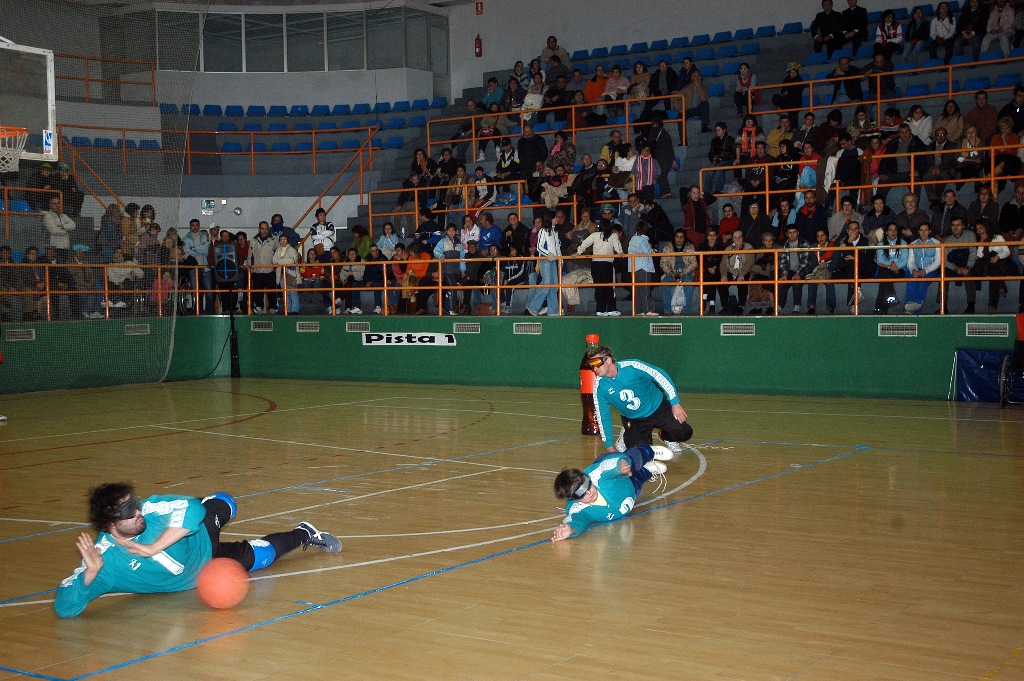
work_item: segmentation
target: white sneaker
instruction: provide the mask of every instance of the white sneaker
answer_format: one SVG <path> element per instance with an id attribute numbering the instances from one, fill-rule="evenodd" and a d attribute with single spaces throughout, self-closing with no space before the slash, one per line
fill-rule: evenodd
<path id="1" fill-rule="evenodd" d="M 113 307 L 120 309 L 126 308 L 127 304 L 123 301 L 119 301 L 115 303 L 114 302 Z"/>
<path id="2" fill-rule="evenodd" d="M 907 302 L 904 309 L 908 312 L 915 312 L 921 309 L 922 305 L 916 302 Z"/>
<path id="3" fill-rule="evenodd" d="M 626 446 L 624 440 L 624 428 L 620 428 L 620 432 L 617 438 L 615 443 L 615 447 L 617 451 L 622 452 L 626 451 Z"/>
<path id="4" fill-rule="evenodd" d="M 680 443 L 671 441 L 663 441 L 665 447 L 675 455 L 681 453 L 683 449 Z"/>
<path id="5" fill-rule="evenodd" d="M 93 311 L 95 312 L 90 313 L 90 317 L 93 319 L 103 319 L 105 315 L 97 311 Z"/>
<path id="6" fill-rule="evenodd" d="M 253 309 L 253 314 L 258 315 L 262 315 L 264 312 L 263 308 L 258 306 L 254 306 Z"/>
<path id="7" fill-rule="evenodd" d="M 645 316 L 650 317 L 660 317 L 661 315 L 653 310 L 646 313 Z"/>
<path id="8" fill-rule="evenodd" d="M 673 315 L 679 315 L 683 314 L 683 307 L 681 306 L 672 306 L 671 311 Z"/>
<path id="9" fill-rule="evenodd" d="M 374 310 L 373 311 L 374 314 L 381 314 L 382 310 L 380 306 L 375 306 Z"/>
<path id="10" fill-rule="evenodd" d="M 653 477 L 661 476 L 667 472 L 667 466 L 663 463 L 657 460 L 646 463 L 643 467 L 651 473 Z"/>
<path id="11" fill-rule="evenodd" d="M 359 315 L 357 314 L 362 314 L 362 311 L 360 307 L 354 307 L 349 310 L 349 314 L 354 314 Z"/>
<path id="12" fill-rule="evenodd" d="M 501 306 L 500 310 L 501 314 L 506 315 L 512 314 L 511 313 L 511 308 L 508 306 Z"/>
<path id="13" fill-rule="evenodd" d="M 792 310 L 794 314 L 799 314 L 801 311 L 801 306 L 799 305 L 794 305 Z"/>
<path id="14" fill-rule="evenodd" d="M 477 163 L 483 162 L 487 159 L 486 158 L 484 151 L 481 150 L 478 154 L 476 161 Z"/>
<path id="15" fill-rule="evenodd" d="M 621 311 L 620 313 L 617 309 L 612 311 L 608 312 L 607 311 L 606 316 L 617 317 L 617 316 L 621 316 Z"/>
<path id="16" fill-rule="evenodd" d="M 602 312 L 598 311 L 600 312 L 596 312 L 596 316 L 604 317 L 609 315 L 608 314 L 607 312 Z"/>
<path id="17" fill-rule="evenodd" d="M 654 453 L 654 460 L 663 462 L 668 461 L 672 461 L 675 457 L 675 453 L 666 446 L 656 445 L 652 445 L 652 449 Z"/>

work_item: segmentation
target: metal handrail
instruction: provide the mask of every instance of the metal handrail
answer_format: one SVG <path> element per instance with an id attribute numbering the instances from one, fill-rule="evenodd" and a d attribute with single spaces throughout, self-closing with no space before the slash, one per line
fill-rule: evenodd
<path id="1" fill-rule="evenodd" d="M 151 94 L 150 98 L 152 107 L 157 105 L 155 79 L 156 67 L 155 62 L 143 60 L 121 59 L 64 53 L 54 53 L 55 58 L 83 61 L 84 76 L 74 76 L 55 74 L 54 79 L 85 82 L 85 99 L 87 103 L 91 101 L 91 83 L 111 83 L 121 85 L 142 85 L 150 87 Z M 139 65 L 150 72 L 150 81 L 130 81 L 90 77 L 90 66 L 92 62 L 130 64 Z"/>
<path id="2" fill-rule="evenodd" d="M 0 192 L 2 192 L 3 208 L 1 212 L 4 214 L 5 231 L 5 239 L 11 239 L 10 222 L 10 217 L 13 213 L 14 215 L 37 216 L 41 214 L 41 211 L 15 211 L 11 209 L 11 197 L 10 195 L 11 191 L 33 193 L 40 193 L 48 195 L 56 194 L 60 198 L 63 206 L 63 194 L 62 190 L 56 189 L 40 189 L 11 185 L 0 186 Z"/>

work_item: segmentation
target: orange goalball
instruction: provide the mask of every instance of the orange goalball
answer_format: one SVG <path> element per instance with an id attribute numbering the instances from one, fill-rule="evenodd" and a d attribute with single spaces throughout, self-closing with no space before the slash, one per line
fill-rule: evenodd
<path id="1" fill-rule="evenodd" d="M 248 574 L 241 564 L 229 558 L 215 558 L 202 568 L 197 578 L 196 589 L 201 600 L 212 608 L 219 609 L 230 608 L 240 603 L 245 597 L 249 589 Z"/>

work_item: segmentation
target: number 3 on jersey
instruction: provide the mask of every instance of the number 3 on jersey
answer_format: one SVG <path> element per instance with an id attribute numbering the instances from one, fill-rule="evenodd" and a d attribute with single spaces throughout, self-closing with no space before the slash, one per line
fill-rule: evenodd
<path id="1" fill-rule="evenodd" d="M 632 390 L 625 389 L 619 392 L 619 399 L 624 403 L 626 408 L 630 410 L 634 410 L 638 409 L 641 403 Z"/>

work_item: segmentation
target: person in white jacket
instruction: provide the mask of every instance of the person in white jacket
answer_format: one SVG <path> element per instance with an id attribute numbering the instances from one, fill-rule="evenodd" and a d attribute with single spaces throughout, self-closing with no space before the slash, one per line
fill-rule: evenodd
<path id="1" fill-rule="evenodd" d="M 42 216 L 42 225 L 48 239 L 48 244 L 58 250 L 60 262 L 68 262 L 70 250 L 70 233 L 76 229 L 76 223 L 62 211 L 61 200 L 57 195 L 50 199 L 49 208 Z"/>
<path id="2" fill-rule="evenodd" d="M 279 244 L 273 255 L 272 262 L 279 267 L 276 273 L 276 281 L 282 288 L 287 290 L 287 306 L 284 311 L 285 314 L 299 314 L 301 306 L 299 291 L 299 270 L 298 266 L 299 260 L 298 252 L 289 243 L 287 235 L 282 234 L 278 240 Z"/>
<path id="3" fill-rule="evenodd" d="M 620 312 L 616 309 L 614 288 L 609 285 L 614 283 L 614 260 L 611 256 L 624 253 L 614 223 L 605 217 L 598 221 L 599 230 L 591 234 L 580 243 L 579 252 L 584 254 L 589 248 L 594 255 L 591 266 L 593 279 L 595 284 L 606 284 L 595 288 L 594 293 L 597 306 L 597 316 L 619 316 Z"/>
<path id="4" fill-rule="evenodd" d="M 556 316 L 560 314 L 559 296 L 557 287 L 561 263 L 559 259 L 561 255 L 560 237 L 548 218 L 544 218 L 543 225 L 538 233 L 537 248 L 537 253 L 540 258 L 539 265 L 540 283 L 544 284 L 546 288 L 536 288 L 531 290 L 528 299 L 526 310 L 528 314 L 535 316 L 547 314 Z"/>

